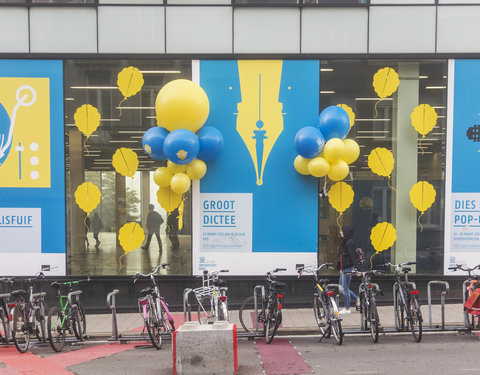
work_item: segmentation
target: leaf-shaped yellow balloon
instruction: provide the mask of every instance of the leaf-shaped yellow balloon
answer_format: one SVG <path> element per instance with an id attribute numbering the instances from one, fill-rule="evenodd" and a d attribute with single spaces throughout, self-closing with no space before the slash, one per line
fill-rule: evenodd
<path id="1" fill-rule="evenodd" d="M 338 182 L 333 185 L 330 189 L 328 193 L 328 198 L 330 203 L 334 209 L 340 213 L 342 213 L 351 206 L 353 202 L 354 194 L 353 190 L 350 185 L 344 182 Z"/>
<path id="2" fill-rule="evenodd" d="M 395 243 L 396 239 L 396 231 L 392 224 L 387 222 L 378 223 L 374 228 L 372 228 L 370 237 L 372 245 L 377 252 L 383 251 L 388 249 Z"/>
<path id="3" fill-rule="evenodd" d="M 124 176 L 133 177 L 138 168 L 139 162 L 137 154 L 132 150 L 128 148 L 121 148 L 117 149 L 112 159 L 112 164 L 116 171 L 118 173 Z"/>
<path id="4" fill-rule="evenodd" d="M 338 104 L 337 106 L 345 110 L 347 113 L 349 117 L 350 121 L 350 128 L 352 128 L 354 124 L 355 118 L 355 114 L 350 106 L 349 106 L 345 104 Z"/>
<path id="5" fill-rule="evenodd" d="M 88 137 L 97 129 L 100 124 L 101 117 L 99 112 L 96 108 L 89 104 L 85 104 L 77 109 L 74 115 L 74 120 L 75 124 L 80 131 Z"/>
<path id="6" fill-rule="evenodd" d="M 429 182 L 425 181 L 419 181 L 411 188 L 410 193 L 410 199 L 413 206 L 423 214 L 434 202 L 436 197 L 436 192 L 433 186 Z"/>
<path id="7" fill-rule="evenodd" d="M 101 198 L 101 193 L 98 187 L 92 183 L 86 182 L 77 187 L 75 194 L 75 198 L 76 202 L 81 209 L 87 213 L 91 212 L 97 207 L 100 202 Z"/>
<path id="8" fill-rule="evenodd" d="M 434 108 L 427 104 L 421 104 L 415 108 L 411 114 L 411 121 L 412 125 L 423 137 L 431 131 L 436 125 L 438 116 Z"/>
<path id="9" fill-rule="evenodd" d="M 184 202 L 182 199 L 182 202 L 178 208 L 179 215 L 178 216 L 178 229 L 179 231 L 182 230 L 183 226 L 183 218 L 184 206 Z"/>
<path id="10" fill-rule="evenodd" d="M 385 67 L 378 70 L 375 74 L 373 78 L 373 85 L 374 89 L 378 96 L 382 99 L 391 95 L 397 90 L 399 83 L 399 77 L 397 73 L 394 69 L 389 67 Z"/>
<path id="11" fill-rule="evenodd" d="M 385 148 L 376 148 L 371 151 L 368 157 L 368 165 L 372 171 L 374 173 L 381 176 L 388 177 L 391 175 L 394 165 L 394 160 L 393 155 L 390 151 Z"/>
<path id="12" fill-rule="evenodd" d="M 179 207 L 180 203 L 182 203 L 182 195 L 177 193 L 173 192 L 169 186 L 165 187 L 160 187 L 157 193 L 157 200 L 161 207 L 165 209 L 169 213 L 176 209 L 175 208 Z"/>
<path id="13" fill-rule="evenodd" d="M 138 223 L 134 222 L 129 222 L 131 223 L 127 223 L 120 228 L 118 237 L 120 245 L 126 253 L 136 249 L 141 246 L 145 238 L 144 230 Z"/>
<path id="14" fill-rule="evenodd" d="M 127 98 L 136 94 L 142 89 L 144 83 L 143 74 L 135 67 L 131 66 L 123 69 L 118 75 L 117 80 L 117 84 L 120 91 L 125 98 Z"/>

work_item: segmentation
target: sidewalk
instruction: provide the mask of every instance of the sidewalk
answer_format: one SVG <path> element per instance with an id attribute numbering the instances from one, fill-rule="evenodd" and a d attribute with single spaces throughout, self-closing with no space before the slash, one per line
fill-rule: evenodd
<path id="1" fill-rule="evenodd" d="M 283 314 L 282 325 L 278 331 L 278 335 L 287 334 L 316 334 L 318 330 L 312 308 L 292 309 L 283 308 Z M 112 314 L 87 314 L 87 333 L 90 338 L 107 338 L 112 336 Z M 139 313 L 123 313 L 117 314 L 118 332 L 123 336 L 128 335 L 128 336 L 141 334 L 143 329 L 143 323 L 142 318 Z M 463 304 L 447 304 L 445 307 L 445 326 L 463 326 Z M 394 315 L 393 306 L 378 306 L 381 325 L 385 328 L 394 328 Z M 351 308 L 352 315 L 343 315 L 342 325 L 343 329 L 360 329 L 360 313 Z M 440 325 L 441 321 L 441 310 L 440 305 L 432 305 L 432 326 Z M 243 332 L 239 319 L 238 310 L 229 311 L 230 322 L 237 324 L 238 332 Z M 424 322 L 423 325 L 427 329 L 429 324 L 428 311 L 428 306 L 426 305 L 421 307 L 422 314 Z M 183 312 L 176 312 L 172 314 L 177 328 L 183 324 Z M 196 313 L 192 312 L 192 319 L 196 320 Z"/>

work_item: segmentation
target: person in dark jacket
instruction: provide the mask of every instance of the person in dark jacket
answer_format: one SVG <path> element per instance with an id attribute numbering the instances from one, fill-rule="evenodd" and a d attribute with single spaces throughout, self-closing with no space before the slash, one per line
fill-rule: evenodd
<path id="1" fill-rule="evenodd" d="M 338 267 L 340 271 L 340 277 L 339 284 L 343 287 L 344 303 L 344 307 L 340 312 L 340 314 L 350 314 L 350 304 L 351 298 L 355 300 L 358 305 L 359 301 L 359 297 L 350 289 L 350 286 L 352 275 L 347 273 L 354 271 L 358 262 L 356 250 L 356 246 L 353 240 L 354 231 L 352 226 L 343 226 L 340 234 L 341 240 L 338 255 Z"/>
<path id="2" fill-rule="evenodd" d="M 99 236 L 100 231 L 103 229 L 103 224 L 99 215 L 96 211 L 91 222 L 93 234 L 96 241 L 95 247 L 96 246 L 97 247 L 100 245 Z"/>
<path id="3" fill-rule="evenodd" d="M 154 210 L 154 205 L 150 203 L 149 208 L 149 212 L 147 216 L 147 225 L 148 235 L 146 244 L 141 249 L 148 250 L 151 240 L 152 236 L 155 234 L 158 244 L 160 253 L 162 250 L 162 245 L 160 235 L 160 226 L 164 221 L 162 217 L 159 213 Z"/>

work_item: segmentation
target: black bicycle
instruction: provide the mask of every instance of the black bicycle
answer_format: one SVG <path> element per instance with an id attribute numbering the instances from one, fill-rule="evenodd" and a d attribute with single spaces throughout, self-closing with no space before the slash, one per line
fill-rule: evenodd
<path id="1" fill-rule="evenodd" d="M 417 298 L 419 291 L 411 287 L 411 284 L 408 280 L 408 274 L 411 270 L 410 265 L 416 264 L 416 262 L 404 262 L 406 263 L 397 264 L 385 263 L 386 266 L 394 267 L 395 269 L 396 282 L 394 284 L 394 290 L 395 322 L 398 331 L 406 331 L 409 327 L 416 342 L 420 342 L 422 337 L 422 324 L 423 320 L 420 308 L 420 304 Z M 401 273 L 404 273 L 404 281 L 401 280 Z"/>
<path id="2" fill-rule="evenodd" d="M 276 276 L 272 274 L 282 271 L 286 271 L 286 268 L 277 268 L 272 271 L 266 273 L 265 280 L 265 285 L 260 286 L 261 292 L 261 302 L 257 303 L 256 295 L 248 297 L 244 300 L 240 308 L 239 313 L 240 322 L 245 331 L 255 333 L 259 331 L 260 325 L 263 325 L 263 333 L 266 343 L 271 343 L 282 320 L 282 306 L 285 295 L 283 291 L 285 283 L 274 280 Z"/>
<path id="3" fill-rule="evenodd" d="M 300 278 L 303 272 L 313 274 L 314 278 L 313 286 L 314 290 L 314 300 L 313 306 L 315 318 L 319 329 L 322 335 L 320 341 L 325 337 L 330 337 L 332 332 L 335 340 L 339 346 L 343 341 L 343 335 L 341 323 L 342 319 L 340 318 L 337 304 L 335 298 L 335 291 L 328 289 L 329 279 L 319 279 L 319 271 L 323 268 L 334 269 L 333 263 L 324 263 L 315 269 L 312 267 L 302 267 L 296 268 Z"/>
<path id="4" fill-rule="evenodd" d="M 10 339 L 9 308 L 14 307 L 14 304 L 9 304 L 10 296 L 11 298 L 11 293 L 6 292 L 0 294 L 0 322 L 1 326 L 0 337 L 0 342 L 4 342 L 7 345 L 9 345 Z M 4 290 L 10 288 L 13 284 L 13 278 L 0 278 L 0 284 L 4 285 Z"/>

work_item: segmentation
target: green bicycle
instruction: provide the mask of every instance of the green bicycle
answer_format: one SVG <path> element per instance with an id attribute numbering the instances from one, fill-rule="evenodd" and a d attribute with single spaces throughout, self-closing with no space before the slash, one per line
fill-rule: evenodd
<path id="1" fill-rule="evenodd" d="M 67 330 L 70 335 L 74 334 L 79 341 L 83 341 L 86 334 L 86 321 L 84 309 L 79 300 L 79 295 L 83 292 L 80 290 L 73 290 L 73 286 L 78 286 L 80 283 L 88 280 L 70 281 L 62 283 L 55 282 L 50 285 L 57 291 L 57 297 L 60 306 L 52 307 L 49 311 L 47 325 L 49 342 L 53 350 L 57 352 L 61 352 L 64 346 Z"/>

